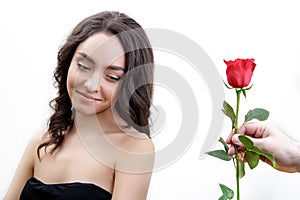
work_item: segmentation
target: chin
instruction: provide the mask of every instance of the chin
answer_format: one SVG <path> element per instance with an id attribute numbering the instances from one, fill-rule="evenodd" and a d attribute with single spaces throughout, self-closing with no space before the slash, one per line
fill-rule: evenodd
<path id="1" fill-rule="evenodd" d="M 110 107 L 105 107 L 96 109 L 93 107 L 85 107 L 77 106 L 79 107 L 74 106 L 76 112 L 81 114 L 82 115 L 90 116 L 104 114 L 110 112 L 111 112 L 111 111 Z"/>
<path id="2" fill-rule="evenodd" d="M 79 114 L 87 116 L 92 116 L 97 114 L 98 113 L 94 110 L 89 110 L 83 109 L 85 110 L 80 109 L 76 109 L 75 107 L 76 112 Z"/>

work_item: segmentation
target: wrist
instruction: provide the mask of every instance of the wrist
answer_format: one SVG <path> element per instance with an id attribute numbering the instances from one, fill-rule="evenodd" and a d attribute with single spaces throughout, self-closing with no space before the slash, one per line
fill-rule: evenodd
<path id="1" fill-rule="evenodd" d="M 297 172 L 300 172 L 300 143 L 295 141 L 294 142 L 295 145 L 292 158 L 293 164 L 294 165 Z"/>

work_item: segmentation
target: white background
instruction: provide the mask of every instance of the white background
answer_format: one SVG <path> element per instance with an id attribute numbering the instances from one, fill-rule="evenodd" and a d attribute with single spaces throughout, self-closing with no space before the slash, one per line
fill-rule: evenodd
<path id="1" fill-rule="evenodd" d="M 55 67 L 57 50 L 73 27 L 85 17 L 104 10 L 113 10 L 126 13 L 137 21 L 145 28 L 163 28 L 178 32 L 195 41 L 204 49 L 214 62 L 221 76 L 226 79 L 225 73 L 226 67 L 222 59 L 255 58 L 257 64 L 252 81 L 255 85 L 249 93 L 247 102 L 243 99 L 241 107 L 263 107 L 271 112 L 270 119 L 293 138 L 300 140 L 299 122 L 300 104 L 300 36 L 300 13 L 297 1 L 235 1 L 231 0 L 207 1 L 146 1 L 76 1 L 32 1 L 11 1 L 1 2 L 0 11 L 0 107 L 0 198 L 2 200 L 26 145 L 31 136 L 38 131 L 45 129 L 50 110 L 47 103 L 54 97 L 56 92 L 52 86 L 52 73 Z M 171 165 L 153 173 L 148 199 L 218 199 L 221 193 L 217 183 L 223 183 L 235 189 L 235 177 L 232 162 L 226 162 L 210 157 L 199 160 L 199 155 L 203 140 L 208 132 L 211 115 L 210 97 L 204 80 L 189 70 L 190 66 L 175 56 L 156 51 L 156 62 L 171 67 L 180 72 L 189 81 L 197 96 L 200 114 L 198 134 L 190 147 L 181 158 Z M 252 171 L 246 166 L 246 176 L 241 181 L 242 200 L 270 199 L 277 200 L 285 199 L 294 200 L 298 199 L 300 174 L 280 173 L 262 163 Z M 168 145 L 176 135 L 180 121 L 180 105 L 173 94 L 159 86 L 155 92 L 155 103 L 165 108 L 167 119 L 163 130 L 153 139 L 157 149 L 161 149 Z M 226 90 L 226 101 L 235 104 L 234 91 Z M 225 139 L 230 130 L 229 121 L 225 121 L 221 134 Z"/>

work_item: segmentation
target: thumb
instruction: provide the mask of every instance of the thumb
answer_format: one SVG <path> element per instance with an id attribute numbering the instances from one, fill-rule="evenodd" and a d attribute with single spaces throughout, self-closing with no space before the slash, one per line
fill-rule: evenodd
<path id="1" fill-rule="evenodd" d="M 240 146 L 244 146 L 240 141 L 238 137 L 241 135 L 239 134 L 235 134 L 233 135 L 231 141 L 232 139 L 232 143 L 234 143 L 236 145 Z"/>
<path id="2" fill-rule="evenodd" d="M 263 138 L 254 138 L 247 136 L 246 137 L 248 138 L 255 144 L 253 145 L 263 150 L 262 148 L 263 146 Z M 232 137 L 232 142 L 236 145 L 243 147 L 244 146 L 240 141 L 238 137 L 241 135 L 239 134 L 234 134 Z"/>

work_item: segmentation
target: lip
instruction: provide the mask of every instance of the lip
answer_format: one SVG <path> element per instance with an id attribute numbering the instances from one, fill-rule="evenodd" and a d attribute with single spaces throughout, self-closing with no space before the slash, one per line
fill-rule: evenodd
<path id="1" fill-rule="evenodd" d="M 76 91 L 85 101 L 92 102 L 97 102 L 102 101 L 102 100 L 93 96 L 87 94 L 83 92 L 77 91 Z"/>

